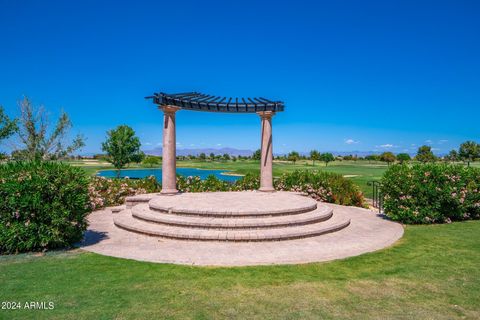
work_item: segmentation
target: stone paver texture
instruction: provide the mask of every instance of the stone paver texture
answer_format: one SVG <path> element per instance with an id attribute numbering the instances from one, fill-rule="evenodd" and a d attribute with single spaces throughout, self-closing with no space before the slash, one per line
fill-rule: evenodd
<path id="1" fill-rule="evenodd" d="M 242 191 L 240 192 L 219 192 L 197 193 L 185 193 L 172 196 L 156 196 L 149 202 L 150 208 L 162 211 L 169 211 L 177 213 L 198 214 L 238 215 L 287 214 L 293 212 L 303 212 L 315 209 L 317 204 L 315 200 L 301 196 L 297 194 L 288 192 L 278 192 L 270 193 L 254 191 Z"/>
<path id="2" fill-rule="evenodd" d="M 108 210 L 97 211 L 90 214 L 89 219 L 90 224 L 81 246 L 85 250 L 109 256 L 161 263 L 212 266 L 236 266 L 307 263 L 325 261 L 344 258 L 378 250 L 392 245 L 403 236 L 403 226 L 388 220 L 374 212 L 366 209 L 319 203 L 319 207 L 326 205 L 333 209 L 334 217 L 344 220 L 350 220 L 350 226 L 336 232 L 309 238 L 283 241 L 259 242 L 211 242 L 167 239 L 149 236 L 127 231 L 116 227 L 113 222 L 113 218 L 117 215 Z M 129 210 L 121 212 L 126 214 Z"/>

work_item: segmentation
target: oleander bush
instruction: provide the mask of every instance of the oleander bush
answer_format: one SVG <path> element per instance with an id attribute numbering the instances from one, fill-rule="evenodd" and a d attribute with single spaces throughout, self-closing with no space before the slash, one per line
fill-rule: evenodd
<path id="1" fill-rule="evenodd" d="M 91 209 L 88 189 L 89 179 L 82 169 L 57 162 L 9 162 L 0 166 L 0 254 L 44 250 L 54 248 L 67 247 L 80 240 L 87 225 L 86 216 Z"/>
<path id="2" fill-rule="evenodd" d="M 181 192 L 205 192 L 226 191 L 230 191 L 232 188 L 232 184 L 225 181 L 219 179 L 212 175 L 209 175 L 205 180 L 201 180 L 198 176 L 191 176 L 187 177 L 177 176 L 177 189 Z"/>
<path id="3" fill-rule="evenodd" d="M 480 219 L 480 169 L 465 167 L 460 165 L 438 164 L 398 165 L 391 166 L 382 177 L 382 192 L 384 196 L 384 209 L 387 216 L 394 220 L 410 224 L 447 223 L 460 220 Z"/>
<path id="4" fill-rule="evenodd" d="M 334 173 L 311 171 L 297 171 L 290 173 L 284 174 L 273 182 L 277 190 L 301 192 L 319 201 L 363 207 L 365 203 L 363 195 L 354 183 L 340 175 Z M 161 187 L 154 176 L 143 179 L 108 179 L 100 177 L 93 177 L 90 185 L 91 205 L 96 209 L 108 206 L 124 204 L 125 197 L 145 193 L 161 192 Z M 257 190 L 260 184 L 259 175 L 248 174 L 233 183 L 221 180 L 212 175 L 203 180 L 195 176 L 183 177 L 177 175 L 177 189 L 181 192 L 203 192 Z"/>
<path id="5" fill-rule="evenodd" d="M 316 171 L 298 170 L 291 173 L 284 173 L 279 179 L 275 180 L 275 188 L 278 190 L 292 191 L 304 193 L 318 201 L 350 206 L 366 207 L 364 195 L 353 182 L 339 174 L 321 171 Z"/>
<path id="6" fill-rule="evenodd" d="M 152 176 L 142 179 L 131 179 L 127 178 L 119 179 L 110 179 L 96 176 L 91 178 L 89 187 L 90 203 L 93 210 L 111 206 L 114 206 L 124 204 L 126 197 L 141 194 L 159 192 L 161 191 L 161 187 L 154 176 Z"/>
<path id="7" fill-rule="evenodd" d="M 258 174 L 250 174 L 250 173 L 237 180 L 232 186 L 232 191 L 256 190 L 258 190 L 260 186 L 260 178 Z"/>

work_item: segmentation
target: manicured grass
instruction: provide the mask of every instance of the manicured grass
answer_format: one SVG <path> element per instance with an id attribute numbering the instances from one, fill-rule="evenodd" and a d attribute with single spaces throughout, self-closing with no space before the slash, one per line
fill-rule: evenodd
<path id="1" fill-rule="evenodd" d="M 446 225 L 422 226 L 407 226 L 404 238 L 393 247 L 377 252 L 334 262 L 302 265 L 233 268 L 193 267 L 148 263 L 107 257 L 79 251 L 48 253 L 44 256 L 26 255 L 0 257 L 0 301 L 53 301 L 56 309 L 44 311 L 19 310 L 13 311 L 0 310 L 0 319 L 114 319 L 188 318 L 205 319 L 217 318 L 240 319 L 334 319 L 476 319 L 480 318 L 480 220 Z"/>

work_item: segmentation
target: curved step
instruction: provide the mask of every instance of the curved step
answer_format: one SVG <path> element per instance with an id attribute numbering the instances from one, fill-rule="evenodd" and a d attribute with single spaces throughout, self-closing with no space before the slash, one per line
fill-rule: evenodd
<path id="1" fill-rule="evenodd" d="M 136 205 L 143 203 L 147 203 L 154 198 L 161 195 L 159 194 L 161 193 L 151 193 L 147 194 L 141 194 L 133 196 L 127 196 L 125 199 L 125 204 L 127 209 L 129 209 L 135 206 Z"/>
<path id="2" fill-rule="evenodd" d="M 292 215 L 249 217 L 214 217 L 202 215 L 185 215 L 169 214 L 150 210 L 148 204 L 139 204 L 132 208 L 132 217 L 152 223 L 190 228 L 217 229 L 263 229 L 270 228 L 289 227 L 310 224 L 327 220 L 332 217 L 333 213 L 332 209 L 326 206 L 322 205 L 315 210 L 310 212 Z"/>
<path id="3" fill-rule="evenodd" d="M 317 202 L 310 198 L 296 194 L 280 191 L 272 193 L 267 193 L 251 191 L 244 191 L 240 192 L 219 192 L 197 193 L 186 193 L 169 196 L 160 196 L 154 197 L 149 202 L 150 209 L 154 211 L 171 214 L 208 217 L 243 217 L 274 216 L 299 214 L 315 210 L 317 207 Z"/>
<path id="4" fill-rule="evenodd" d="M 307 225 L 290 227 L 285 227 L 269 229 L 232 230 L 198 229 L 154 224 L 133 218 L 130 210 L 125 210 L 114 217 L 114 224 L 118 227 L 129 231 L 152 236 L 181 240 L 218 241 L 233 241 L 237 242 L 260 241 L 273 241 L 288 240 L 312 237 L 338 231 L 346 227 L 350 224 L 350 220 L 346 220 L 335 216 L 326 221 Z"/>

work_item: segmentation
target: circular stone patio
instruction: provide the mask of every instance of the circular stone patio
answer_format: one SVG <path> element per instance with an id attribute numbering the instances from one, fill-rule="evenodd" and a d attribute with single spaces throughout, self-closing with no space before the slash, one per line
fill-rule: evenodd
<path id="1" fill-rule="evenodd" d="M 115 214 L 109 209 L 94 212 L 88 216 L 89 226 L 81 245 L 84 250 L 104 255 L 150 262 L 192 265 L 233 266 L 310 263 L 344 258 L 378 250 L 389 246 L 403 236 L 403 225 L 389 221 L 372 210 L 321 203 L 293 193 L 281 192 L 269 193 L 251 192 L 189 193 L 172 196 L 143 195 L 127 199 L 127 209 Z"/>

